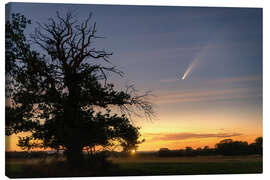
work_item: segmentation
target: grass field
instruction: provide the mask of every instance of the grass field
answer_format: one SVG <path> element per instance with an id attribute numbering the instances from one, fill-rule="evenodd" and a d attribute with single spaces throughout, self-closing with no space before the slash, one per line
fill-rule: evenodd
<path id="1" fill-rule="evenodd" d="M 217 174 L 240 173 L 262 173 L 262 161 L 261 157 L 257 156 L 238 156 L 234 157 L 214 156 L 203 156 L 201 157 L 193 157 L 159 158 L 130 158 L 126 159 L 122 158 L 110 158 L 113 162 L 119 165 L 120 174 L 131 175 L 166 175 L 177 174 L 181 175 L 194 174 Z"/>
<path id="2" fill-rule="evenodd" d="M 140 157 L 132 156 L 134 157 L 120 158 L 108 158 L 112 163 L 111 167 L 102 168 L 102 171 L 94 168 L 88 169 L 79 169 L 71 171 L 64 166 L 59 166 L 51 159 L 41 162 L 37 160 L 19 160 L 13 159 L 7 160 L 6 167 L 6 175 L 10 177 L 56 177 L 79 176 L 117 176 L 150 175 L 184 175 L 211 174 L 252 173 L 262 173 L 262 158 L 259 156 L 236 156 L 232 157 L 218 156 L 185 157 L 166 158 L 152 157 Z"/>

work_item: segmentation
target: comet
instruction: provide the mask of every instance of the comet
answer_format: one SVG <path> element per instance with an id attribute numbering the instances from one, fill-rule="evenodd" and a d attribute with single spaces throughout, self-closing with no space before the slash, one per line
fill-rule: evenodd
<path id="1" fill-rule="evenodd" d="M 196 67 L 203 63 L 202 61 L 205 61 L 205 56 L 209 53 L 211 45 L 211 43 L 209 42 L 204 46 L 202 47 L 200 51 L 197 55 L 191 62 L 183 75 L 181 79 L 184 80 L 189 76 Z"/>
<path id="2" fill-rule="evenodd" d="M 210 39 L 208 40 L 207 41 L 203 47 L 202 45 L 202 47 L 196 56 L 191 62 L 187 68 L 185 72 L 181 78 L 183 80 L 185 80 L 192 72 L 195 69 L 203 63 L 203 61 L 207 60 L 206 55 L 207 57 L 207 54 L 211 53 L 211 49 L 214 47 L 215 47 L 213 43 L 216 38 L 216 37 L 220 36 L 220 35 L 219 31 L 216 31 L 215 33 L 211 35 Z"/>
<path id="3" fill-rule="evenodd" d="M 182 77 L 182 80 L 186 79 L 187 76 L 191 73 L 194 68 L 195 67 L 196 67 L 198 60 L 199 59 L 194 59 L 189 65 Z"/>

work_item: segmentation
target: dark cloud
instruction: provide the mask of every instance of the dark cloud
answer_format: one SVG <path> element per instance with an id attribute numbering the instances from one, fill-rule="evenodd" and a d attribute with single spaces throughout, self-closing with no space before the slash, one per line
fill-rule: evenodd
<path id="1" fill-rule="evenodd" d="M 170 140 L 181 140 L 193 138 L 210 138 L 214 137 L 221 138 L 228 138 L 243 135 L 240 133 L 176 133 L 160 134 L 156 134 L 150 133 L 152 134 L 147 134 L 145 135 L 155 136 L 150 140 L 152 141 L 165 140 L 169 141 Z"/>

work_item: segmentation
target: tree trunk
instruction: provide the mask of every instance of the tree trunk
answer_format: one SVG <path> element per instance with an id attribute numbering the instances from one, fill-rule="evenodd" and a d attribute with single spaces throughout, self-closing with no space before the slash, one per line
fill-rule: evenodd
<path id="1" fill-rule="evenodd" d="M 91 158 L 92 161 L 93 159 L 93 152 L 92 145 L 90 145 Z"/>
<path id="2" fill-rule="evenodd" d="M 67 138 L 66 144 L 67 142 L 67 160 L 70 165 L 76 167 L 82 165 L 83 161 L 83 152 L 82 154 L 83 147 L 81 142 L 81 138 L 80 133 L 81 133 L 80 124 L 80 120 L 78 116 L 79 109 L 78 104 L 78 98 L 77 100 L 80 87 L 77 85 L 77 78 L 75 73 L 67 73 L 66 76 L 66 81 L 69 93 L 69 94 L 64 111 L 64 114 L 68 129 L 67 135 L 66 140 Z"/>
<path id="3" fill-rule="evenodd" d="M 83 161 L 83 157 L 82 148 L 80 146 L 74 145 L 75 146 L 70 146 L 67 150 L 67 160 L 69 164 L 73 167 L 78 167 L 82 165 Z"/>

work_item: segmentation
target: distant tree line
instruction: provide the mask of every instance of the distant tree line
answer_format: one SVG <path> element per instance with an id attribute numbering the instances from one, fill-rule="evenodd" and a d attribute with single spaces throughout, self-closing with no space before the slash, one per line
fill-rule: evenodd
<path id="1" fill-rule="evenodd" d="M 198 156 L 221 155 L 227 156 L 246 155 L 262 155 L 263 149 L 263 137 L 258 137 L 254 142 L 249 144 L 243 141 L 234 141 L 231 139 L 225 139 L 216 144 L 214 148 L 209 148 L 209 145 L 202 148 L 193 149 L 192 147 L 186 147 L 185 149 L 175 150 L 170 150 L 167 148 L 162 148 L 158 151 L 141 152 L 137 152 L 131 156 L 142 157 L 187 157 Z M 20 152 L 6 152 L 6 159 L 13 158 L 38 158 L 53 157 L 57 158 L 60 157 L 58 152 L 48 154 L 46 151 L 24 151 Z M 121 152 L 104 150 L 96 152 L 97 158 L 116 157 L 126 157 L 132 154 L 123 151 Z M 85 153 L 84 155 L 89 157 L 89 153 Z"/>
<path id="2" fill-rule="evenodd" d="M 5 158 L 8 159 L 24 159 L 29 158 L 27 159 L 36 158 L 42 159 L 48 157 L 55 157 L 60 154 L 56 153 L 52 153 L 50 154 L 45 151 L 17 151 L 19 152 L 14 151 L 12 152 L 5 152 Z"/>
<path id="3" fill-rule="evenodd" d="M 261 137 L 257 137 L 254 142 L 250 144 L 244 141 L 234 141 L 231 139 L 225 139 L 221 141 L 215 145 L 215 148 L 210 148 L 207 146 L 203 147 L 205 148 L 200 148 L 194 149 L 191 147 L 186 147 L 185 149 L 175 150 L 170 150 L 167 148 L 161 148 L 158 153 L 158 157 L 162 157 L 191 156 L 215 155 L 223 155 L 227 156 L 242 155 L 248 155 L 255 154 L 262 155 L 263 150 L 263 138 Z"/>

